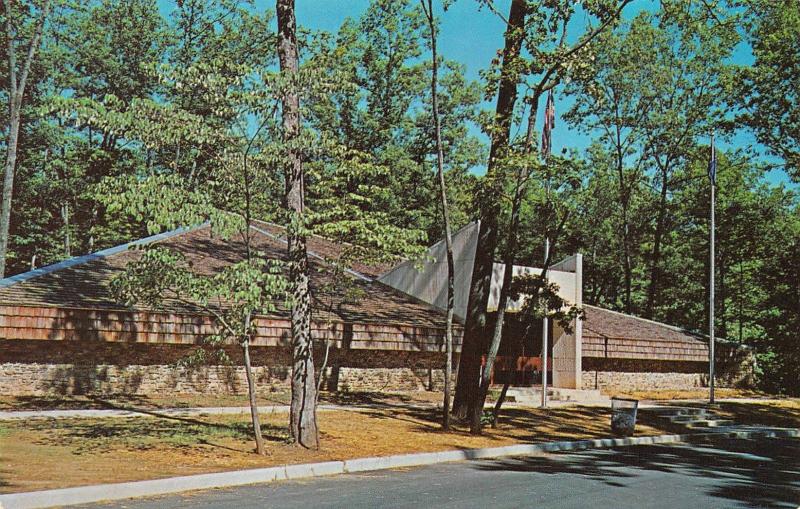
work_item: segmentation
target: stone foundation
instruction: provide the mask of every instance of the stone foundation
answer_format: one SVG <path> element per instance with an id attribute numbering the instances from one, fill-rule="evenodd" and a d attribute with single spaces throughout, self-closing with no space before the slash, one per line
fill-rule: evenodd
<path id="1" fill-rule="evenodd" d="M 583 357 L 582 385 L 584 389 L 649 390 L 687 390 L 708 387 L 708 362 L 667 361 L 623 359 Z M 753 385 L 753 355 L 740 355 L 735 357 L 728 355 L 717 362 L 716 381 L 718 387 L 749 387 Z"/>
<path id="2" fill-rule="evenodd" d="M 162 395 L 172 393 L 245 393 L 247 388 L 240 347 L 232 346 L 225 349 L 231 363 L 187 367 L 180 362 L 199 347 L 192 345 L 135 343 L 94 341 L 0 340 L 0 395 L 97 394 Z M 443 384 L 444 353 L 395 350 L 332 349 L 329 353 L 321 387 L 333 391 L 441 390 Z M 605 388 L 628 390 L 692 389 L 707 386 L 707 363 L 583 357 L 582 387 L 586 389 Z M 251 347 L 251 356 L 260 394 L 289 390 L 291 353 L 288 347 L 258 347 Z M 753 365 L 751 357 L 719 359 L 717 384 L 721 386 L 746 386 L 752 382 Z M 314 353 L 318 370 L 324 358 L 324 349 L 318 344 Z M 457 370 L 457 357 L 454 361 L 454 377 Z"/>
<path id="3" fill-rule="evenodd" d="M 93 342 L 0 340 L 0 395 L 101 394 L 123 393 L 133 395 L 221 393 L 236 394 L 246 392 L 247 387 L 240 348 L 236 347 L 225 349 L 232 363 L 224 365 L 184 366 L 179 363 L 198 347 L 187 345 L 154 345 L 150 344 Z M 331 349 L 323 379 L 323 388 L 330 390 L 356 391 L 407 390 L 440 390 L 443 384 L 444 355 L 437 352 L 419 352 L 376 350 L 349 350 Z M 282 347 L 251 347 L 251 356 L 259 394 L 288 390 L 291 374 L 289 349 Z M 324 348 L 315 348 L 315 362 L 319 369 L 324 358 Z"/>
<path id="4" fill-rule="evenodd" d="M 0 394 L 8 396 L 40 396 L 49 394 L 78 395 L 127 394 L 136 396 L 175 394 L 245 394 L 247 389 L 244 368 L 231 366 L 206 366 L 198 368 L 186 368 L 169 365 L 133 365 L 123 366 L 107 365 L 85 366 L 65 364 L 28 364 L 6 363 L 0 365 Z M 338 376 L 338 386 L 331 386 L 333 368 L 327 368 L 322 387 L 330 390 L 349 391 L 394 391 L 441 390 L 443 383 L 443 371 L 439 369 L 383 368 L 340 368 Z M 258 392 L 263 395 L 273 392 L 288 390 L 290 383 L 290 368 L 272 367 L 254 367 Z"/>
<path id="5" fill-rule="evenodd" d="M 584 389 L 597 389 L 632 390 L 688 390 L 707 386 L 708 375 L 700 373 L 679 373 L 675 372 L 659 373 L 648 372 L 638 373 L 611 371 L 594 371 L 583 371 L 582 382 Z"/>

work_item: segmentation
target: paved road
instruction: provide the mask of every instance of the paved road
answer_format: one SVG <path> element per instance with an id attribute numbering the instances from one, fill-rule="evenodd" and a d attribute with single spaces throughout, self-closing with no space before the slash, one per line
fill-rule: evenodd
<path id="1" fill-rule="evenodd" d="M 703 445 L 647 446 L 546 455 L 531 458 L 457 463 L 400 471 L 387 471 L 229 489 L 88 507 L 131 508 L 303 508 L 500 508 L 687 508 L 782 507 L 797 509 L 800 505 L 800 439 L 760 439 L 756 440 L 725 440 Z"/>

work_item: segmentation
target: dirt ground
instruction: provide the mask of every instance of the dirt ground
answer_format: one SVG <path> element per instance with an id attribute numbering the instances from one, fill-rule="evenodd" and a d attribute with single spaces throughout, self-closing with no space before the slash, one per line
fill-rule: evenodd
<path id="1" fill-rule="evenodd" d="M 609 414 L 607 409 L 577 407 L 545 410 L 535 409 L 507 409 L 497 429 L 487 429 L 485 436 L 471 436 L 463 426 L 449 433 L 441 432 L 436 411 L 409 407 L 388 407 L 359 411 L 320 411 L 321 447 L 318 451 L 306 450 L 289 444 L 285 414 L 264 415 L 262 427 L 268 443 L 268 456 L 254 455 L 247 416 L 202 416 L 186 418 L 143 417 L 96 419 L 48 419 L 0 422 L 0 492 L 17 492 L 102 483 L 137 480 L 248 468 L 416 452 L 509 445 L 517 443 L 609 436 Z M 659 434 L 659 429 L 644 424 L 637 427 L 637 435 Z"/>
<path id="2" fill-rule="evenodd" d="M 609 396 L 625 397 L 642 400 L 665 401 L 695 399 L 706 399 L 710 396 L 708 388 L 704 388 L 693 390 L 661 390 L 639 391 L 602 391 Z M 773 399 L 777 396 L 761 392 L 746 389 L 724 388 L 718 388 L 714 391 L 717 399 L 732 398 L 758 398 Z"/>
<path id="3" fill-rule="evenodd" d="M 247 395 L 242 394 L 190 395 L 184 394 L 172 394 L 164 396 L 135 396 L 115 394 L 101 396 L 67 395 L 22 396 L 0 396 L 0 410 L 40 410 L 128 408 L 149 409 L 204 407 L 239 407 L 248 405 Z M 321 399 L 322 404 L 402 404 L 415 402 L 422 403 L 441 403 L 441 393 L 434 391 L 412 391 L 408 392 L 340 392 L 336 393 L 322 392 Z M 641 400 L 662 401 L 697 399 L 701 400 L 709 397 L 707 388 L 689 391 L 664 390 L 660 391 L 616 391 L 606 392 L 610 396 L 627 397 Z M 717 398 L 752 398 L 775 399 L 774 395 L 748 390 L 721 388 L 716 390 Z M 290 399 L 289 393 L 279 391 L 259 395 L 259 405 L 287 405 Z M 492 396 L 496 391 L 492 391 L 488 400 L 492 400 Z"/>
<path id="4" fill-rule="evenodd" d="M 447 434 L 441 430 L 439 412 L 430 405 L 430 393 L 410 395 L 359 394 L 339 395 L 328 401 L 354 405 L 354 410 L 320 411 L 321 449 L 314 451 L 291 445 L 286 431 L 288 415 L 278 412 L 262 416 L 262 427 L 268 446 L 268 456 L 254 455 L 248 415 L 201 415 L 189 417 L 159 416 L 155 404 L 174 406 L 175 400 L 149 403 L 148 417 L 89 419 L 32 419 L 25 421 L 0 421 L 0 493 L 27 491 L 103 483 L 150 479 L 249 468 L 428 451 L 497 446 L 568 439 L 609 437 L 610 409 L 596 407 L 528 408 L 505 408 L 497 429 L 487 428 L 484 436 L 472 436 L 460 425 Z M 800 399 L 783 399 L 752 402 L 724 402 L 715 407 L 716 412 L 731 418 L 739 424 L 758 424 L 788 427 L 800 427 Z M 681 431 L 643 409 L 639 414 L 636 436 Z M 187 400 L 185 406 L 196 406 L 196 400 Z M 372 405 L 355 410 L 355 404 Z"/>
<path id="5" fill-rule="evenodd" d="M 135 396 L 115 394 L 101 396 L 81 395 L 6 396 L 0 395 L 0 410 L 50 410 L 131 408 L 152 410 L 167 408 L 214 407 L 241 407 L 250 405 L 246 394 L 211 394 L 207 395 L 187 394 L 171 394 L 164 396 Z M 408 392 L 387 392 L 383 393 L 371 392 L 322 392 L 320 398 L 321 404 L 400 404 L 416 402 L 423 403 L 441 403 L 441 392 L 418 391 Z M 289 405 L 290 395 L 288 391 L 267 393 L 258 397 L 258 405 Z"/>

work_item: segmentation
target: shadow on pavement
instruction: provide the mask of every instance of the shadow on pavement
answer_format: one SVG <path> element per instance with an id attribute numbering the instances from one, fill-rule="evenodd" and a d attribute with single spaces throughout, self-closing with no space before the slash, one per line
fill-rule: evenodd
<path id="1" fill-rule="evenodd" d="M 668 446 L 645 446 L 579 453 L 564 453 L 520 459 L 512 459 L 476 464 L 475 468 L 492 471 L 534 472 L 538 474 L 575 474 L 599 481 L 611 487 L 624 487 L 624 479 L 638 477 L 637 471 L 654 471 L 704 477 L 713 481 L 707 495 L 739 502 L 758 507 L 789 507 L 796 509 L 800 504 L 800 440 L 784 439 L 738 439 L 715 441 L 703 444 Z"/>

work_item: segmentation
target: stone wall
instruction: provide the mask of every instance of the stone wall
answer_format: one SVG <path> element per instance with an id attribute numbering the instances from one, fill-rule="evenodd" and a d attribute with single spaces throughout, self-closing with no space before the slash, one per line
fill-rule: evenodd
<path id="1" fill-rule="evenodd" d="M 583 357 L 583 365 L 582 384 L 584 389 L 647 390 L 688 390 L 708 386 L 708 362 L 666 361 Z M 718 360 L 716 367 L 716 381 L 718 387 L 749 387 L 753 385 L 754 357 L 751 352 L 741 350 L 738 354 L 727 353 Z"/>
<path id="2" fill-rule="evenodd" d="M 591 371 L 583 371 L 582 379 L 583 389 L 600 389 L 631 390 L 687 390 L 707 386 L 708 375 L 700 373 L 688 373 L 670 372 L 664 373 L 642 372 L 638 373 L 634 372 L 604 371 L 593 370 Z"/>
<path id="3" fill-rule="evenodd" d="M 0 395 L 91 394 L 124 393 L 130 395 L 143 395 L 177 393 L 246 393 L 246 382 L 240 349 L 235 347 L 226 348 L 231 364 L 219 365 L 185 366 L 181 362 L 198 347 L 187 345 L 163 345 L 74 341 L 0 340 Z M 331 349 L 322 387 L 331 390 L 439 390 L 443 381 L 444 354 L 436 352 L 426 352 Z M 288 389 L 290 381 L 290 350 L 283 347 L 251 347 L 251 354 L 260 394 Z M 324 349 L 315 347 L 315 363 L 320 367 L 324 356 Z"/>
<path id="4" fill-rule="evenodd" d="M 241 350 L 234 345 L 225 349 L 231 363 L 199 366 L 185 366 L 180 362 L 199 347 L 190 345 L 90 341 L 0 340 L 0 395 L 97 394 L 123 393 L 133 395 L 176 393 L 245 393 L 246 385 Z M 360 391 L 439 390 L 443 383 L 444 354 L 439 352 L 423 352 L 388 350 L 344 349 L 332 348 L 323 378 L 323 387 L 329 390 Z M 583 357 L 582 386 L 587 389 L 612 387 L 623 390 L 689 389 L 707 386 L 707 363 L 695 362 L 597 358 Z M 283 391 L 289 388 L 291 355 L 288 347 L 251 346 L 251 355 L 260 393 Z M 752 355 L 726 355 L 718 363 L 718 386 L 747 385 L 752 382 Z M 315 351 L 315 364 L 320 367 L 325 352 L 319 344 Z"/>

